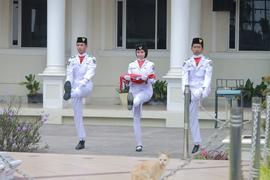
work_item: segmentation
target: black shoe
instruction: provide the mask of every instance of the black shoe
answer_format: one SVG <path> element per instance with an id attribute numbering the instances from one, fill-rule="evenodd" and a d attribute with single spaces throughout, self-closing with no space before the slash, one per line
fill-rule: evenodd
<path id="1" fill-rule="evenodd" d="M 198 152 L 199 148 L 200 150 L 200 145 L 194 145 L 192 152 L 193 155 L 195 153 Z"/>
<path id="2" fill-rule="evenodd" d="M 68 100 L 71 98 L 71 85 L 70 81 L 66 81 L 64 85 L 64 89 L 65 93 L 64 94 L 63 99 L 67 101 Z"/>
<path id="3" fill-rule="evenodd" d="M 141 152 L 143 148 L 143 146 L 141 145 L 137 146 L 136 147 L 136 152 Z"/>
<path id="4" fill-rule="evenodd" d="M 128 93 L 127 99 L 128 103 L 128 104 L 127 108 L 128 106 L 128 110 L 132 110 L 133 106 L 133 97 L 132 93 Z"/>
<path id="5" fill-rule="evenodd" d="M 80 141 L 79 141 L 78 145 L 74 148 L 77 150 L 84 149 L 85 147 L 85 142 L 86 141 L 82 140 Z"/>

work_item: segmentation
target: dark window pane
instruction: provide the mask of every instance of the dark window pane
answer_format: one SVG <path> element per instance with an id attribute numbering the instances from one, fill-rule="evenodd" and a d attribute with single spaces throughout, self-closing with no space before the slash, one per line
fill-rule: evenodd
<path id="1" fill-rule="evenodd" d="M 24 47 L 46 47 L 47 43 L 47 0 L 22 0 L 22 30 L 21 35 L 22 33 L 21 42 L 21 46 Z"/>
<path id="2" fill-rule="evenodd" d="M 123 17 L 123 2 L 121 2 L 119 1 L 117 5 L 117 45 L 118 47 L 122 47 L 122 35 L 123 37 L 122 29 L 123 19 L 122 21 Z"/>
<path id="3" fill-rule="evenodd" d="M 158 20 L 157 37 L 157 48 L 160 49 L 166 49 L 166 37 L 167 19 L 167 1 L 165 0 L 158 0 Z"/>
<path id="4" fill-rule="evenodd" d="M 155 48 L 155 0 L 127 0 L 127 5 L 126 32 L 126 48 L 133 49 L 137 43 L 144 42 L 147 44 L 148 48 L 153 49 Z"/>
<path id="5" fill-rule="evenodd" d="M 230 11 L 233 0 L 213 0 L 213 11 Z"/>
<path id="6" fill-rule="evenodd" d="M 270 0 L 244 0 L 240 1 L 240 11 L 239 40 L 239 50 L 258 50 L 269 51 L 270 49 L 270 32 L 269 28 L 270 12 L 269 14 L 270 8 Z"/>
<path id="7" fill-rule="evenodd" d="M 235 49 L 235 29 L 236 25 L 235 27 L 236 23 L 235 25 L 236 21 L 235 22 L 236 18 L 236 3 L 234 2 L 230 11 L 230 32 L 229 37 L 230 35 L 229 39 L 230 37 L 229 42 L 229 48 L 231 49 Z"/>

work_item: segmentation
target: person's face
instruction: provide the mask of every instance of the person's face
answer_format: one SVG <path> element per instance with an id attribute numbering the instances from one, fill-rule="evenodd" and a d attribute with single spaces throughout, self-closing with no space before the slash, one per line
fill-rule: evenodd
<path id="1" fill-rule="evenodd" d="M 81 54 L 85 53 L 87 48 L 87 45 L 84 43 L 76 43 L 78 53 Z"/>
<path id="2" fill-rule="evenodd" d="M 142 60 L 143 59 L 145 58 L 145 51 L 143 50 L 136 50 L 136 54 L 137 58 Z"/>
<path id="3" fill-rule="evenodd" d="M 202 54 L 203 50 L 203 48 L 201 44 L 193 44 L 191 48 L 192 51 L 194 55 L 198 55 Z"/>

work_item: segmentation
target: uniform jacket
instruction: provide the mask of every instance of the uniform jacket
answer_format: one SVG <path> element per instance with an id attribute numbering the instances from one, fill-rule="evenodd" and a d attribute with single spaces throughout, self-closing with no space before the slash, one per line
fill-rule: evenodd
<path id="1" fill-rule="evenodd" d="M 154 63 L 149 61 L 145 59 L 145 61 L 141 67 L 140 69 L 139 64 L 137 60 L 134 61 L 129 64 L 128 69 L 128 74 L 138 74 L 146 76 L 148 76 L 151 74 L 155 74 L 154 69 L 155 71 L 154 64 Z M 129 83 L 130 87 L 130 91 L 133 92 L 137 92 L 143 90 L 148 90 L 152 91 L 152 82 L 153 84 L 155 80 L 153 79 L 148 79 L 147 82 L 141 84 L 137 84 L 132 82 Z"/>
<path id="2" fill-rule="evenodd" d="M 183 75 L 182 78 L 182 89 L 184 93 L 184 91 L 185 85 L 189 85 L 191 91 L 193 91 L 193 92 L 200 88 L 202 88 L 204 89 L 203 96 L 205 97 L 209 95 L 211 88 L 212 67 L 212 60 L 209 59 L 204 56 L 203 55 L 197 67 L 193 55 L 192 57 L 185 61 L 184 62 L 182 70 Z"/>
<path id="3" fill-rule="evenodd" d="M 81 80 L 85 79 L 90 82 L 95 74 L 96 64 L 96 58 L 89 55 L 85 53 L 84 55 L 85 55 L 84 59 L 81 64 L 80 62 L 79 55 L 73 56 L 68 60 L 67 71 L 67 75 L 66 80 L 71 82 L 72 84 L 76 83 Z"/>

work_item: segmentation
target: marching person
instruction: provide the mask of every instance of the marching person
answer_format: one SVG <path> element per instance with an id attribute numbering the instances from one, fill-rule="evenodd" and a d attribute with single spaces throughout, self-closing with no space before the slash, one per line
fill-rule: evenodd
<path id="1" fill-rule="evenodd" d="M 65 92 L 63 98 L 67 102 L 71 97 L 74 114 L 74 120 L 79 141 L 78 145 L 75 148 L 76 150 L 85 149 L 85 140 L 86 136 L 84 127 L 83 122 L 83 98 L 91 95 L 93 86 L 92 79 L 95 74 L 96 64 L 96 58 L 86 53 L 87 47 L 87 38 L 83 37 L 78 37 L 76 44 L 78 53 L 76 56 L 72 56 L 68 61 L 67 70 L 66 81 L 64 87 Z"/>
<path id="2" fill-rule="evenodd" d="M 193 150 L 192 148 L 192 153 L 196 153 L 199 150 L 201 141 L 201 137 L 199 125 L 198 114 L 198 110 L 200 101 L 209 95 L 211 88 L 212 66 L 212 60 L 208 59 L 202 54 L 204 45 L 202 38 L 194 38 L 192 42 L 191 49 L 194 55 L 184 62 L 183 67 L 183 76 L 182 89 L 184 93 L 185 85 L 189 85 L 191 93 L 191 101 L 189 107 L 190 121 L 190 125 L 192 137 L 194 145 Z"/>
<path id="3" fill-rule="evenodd" d="M 136 150 L 138 152 L 142 151 L 143 147 L 142 141 L 141 138 L 141 123 L 140 125 L 142 108 L 143 103 L 144 103 L 150 100 L 153 94 L 153 90 L 152 85 L 153 84 L 155 80 L 154 63 L 146 59 L 146 58 L 148 54 L 148 50 L 145 44 L 138 44 L 136 47 L 135 52 L 137 59 L 129 64 L 128 69 L 128 74 L 124 76 L 125 80 L 129 81 L 128 107 L 129 110 L 133 110 L 133 126 L 135 135 L 136 143 L 137 143 Z"/>

